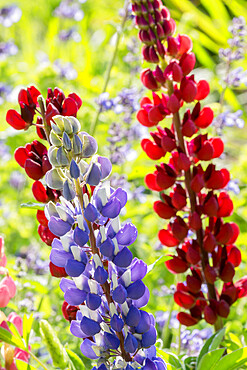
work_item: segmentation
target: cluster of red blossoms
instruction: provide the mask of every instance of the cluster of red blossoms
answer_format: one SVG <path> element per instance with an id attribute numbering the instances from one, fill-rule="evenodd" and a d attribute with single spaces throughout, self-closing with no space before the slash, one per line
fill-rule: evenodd
<path id="1" fill-rule="evenodd" d="M 141 107 L 137 115 L 139 122 L 146 127 L 156 126 L 158 130 L 150 133 L 152 139 L 143 139 L 141 143 L 143 149 L 151 160 L 159 160 L 167 155 L 166 163 L 157 163 L 155 172 L 145 176 L 145 183 L 149 189 L 159 192 L 161 200 L 154 202 L 154 210 L 161 218 L 170 220 L 167 227 L 159 231 L 158 238 L 163 245 L 170 248 L 177 248 L 166 263 L 168 270 L 174 274 L 188 272 L 185 283 L 178 283 L 174 298 L 177 304 L 190 312 L 180 312 L 177 319 L 186 326 L 194 325 L 203 318 L 218 329 L 221 325 L 221 318 L 225 318 L 229 315 L 230 307 L 237 299 L 247 295 L 247 277 L 233 283 L 236 267 L 241 263 L 241 253 L 234 244 L 239 234 L 239 228 L 235 223 L 223 221 L 225 217 L 232 216 L 233 204 L 227 192 L 223 190 L 231 179 L 227 169 L 217 169 L 211 161 L 223 154 L 224 144 L 220 138 L 210 138 L 208 134 L 201 131 L 212 123 L 214 115 L 210 107 L 202 107 L 200 102 L 208 96 L 210 90 L 208 82 L 204 80 L 196 81 L 192 72 L 196 62 L 195 56 L 192 52 L 192 40 L 186 35 L 173 36 L 175 29 L 175 22 L 170 17 L 169 12 L 160 0 L 132 0 L 133 10 L 136 16 L 136 23 L 139 29 L 139 38 L 144 44 L 142 51 L 144 59 L 148 62 L 157 64 L 154 70 L 146 69 L 141 73 L 141 82 L 152 91 L 153 100 L 145 96 L 141 101 Z M 171 128 L 157 126 L 168 116 L 172 118 Z M 217 288 L 217 279 L 224 283 L 221 291 Z M 185 103 L 190 103 L 189 109 L 185 107 Z"/>
<path id="2" fill-rule="evenodd" d="M 42 94 L 33 86 L 21 90 L 18 96 L 18 101 L 20 106 L 21 114 L 12 109 L 7 112 L 6 119 L 9 124 L 17 130 L 26 130 L 31 126 L 36 126 L 38 136 L 43 140 L 47 140 L 45 129 L 45 124 L 50 128 L 52 117 L 57 115 L 72 116 L 76 117 L 78 111 L 82 104 L 80 97 L 74 93 L 69 94 L 66 98 L 63 91 L 56 87 L 53 91 L 50 87 L 47 92 L 47 96 L 46 101 L 42 107 L 39 106 L 38 97 Z M 47 153 L 47 147 L 37 140 L 16 149 L 14 156 L 19 165 L 24 168 L 26 173 L 31 179 L 35 180 L 32 187 L 33 196 L 38 202 L 46 204 L 50 201 L 56 202 L 61 195 L 60 191 L 56 191 L 43 184 L 41 180 L 52 167 L 49 161 Z M 48 229 L 48 221 L 43 210 L 38 210 L 36 216 L 39 223 L 38 232 L 42 241 L 51 246 L 53 240 L 56 236 Z M 59 268 L 50 261 L 50 269 L 52 276 L 59 277 L 68 276 L 63 268 Z M 33 121 L 36 117 L 36 122 Z"/>

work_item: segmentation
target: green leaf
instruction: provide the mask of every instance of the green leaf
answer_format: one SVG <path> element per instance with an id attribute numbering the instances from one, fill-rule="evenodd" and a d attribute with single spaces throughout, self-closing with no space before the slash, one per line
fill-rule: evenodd
<path id="1" fill-rule="evenodd" d="M 219 331 L 213 334 L 204 344 L 198 356 L 197 362 L 197 366 L 198 366 L 201 359 L 206 353 L 210 350 L 216 349 L 222 340 L 225 333 L 225 328 L 224 328 Z M 215 338 L 215 342 L 214 340 Z"/>
<path id="2" fill-rule="evenodd" d="M 23 321 L 23 338 L 25 341 L 26 347 L 28 350 L 28 346 L 29 338 L 33 322 L 33 315 L 31 314 L 29 318 L 28 318 L 26 314 L 24 314 Z"/>
<path id="3" fill-rule="evenodd" d="M 168 352 L 162 351 L 164 350 L 159 350 L 157 349 L 158 352 L 164 360 L 164 361 L 168 363 L 177 369 L 182 369 L 182 365 L 179 359 L 175 354 Z"/>
<path id="4" fill-rule="evenodd" d="M 0 327 L 0 340 L 4 342 L 12 345 L 22 349 L 24 350 L 26 349 L 22 340 L 12 334 L 7 330 L 5 329 Z"/>
<path id="5" fill-rule="evenodd" d="M 152 271 L 156 264 L 157 266 L 165 262 L 166 261 L 171 259 L 171 257 L 169 256 L 162 256 L 158 258 L 155 262 L 148 266 L 147 270 L 147 274 Z"/>
<path id="6" fill-rule="evenodd" d="M 17 367 L 18 370 L 39 370 L 36 367 L 32 366 L 29 364 L 25 362 L 18 359 L 15 359 L 15 360 Z"/>
<path id="7" fill-rule="evenodd" d="M 72 351 L 68 349 L 66 349 L 66 351 L 69 357 L 75 368 L 76 369 L 84 370 L 86 369 L 84 364 L 82 360 L 81 360 L 79 356 Z"/>
<path id="8" fill-rule="evenodd" d="M 247 363 L 247 347 L 245 347 L 234 351 L 220 359 L 217 363 L 211 370 L 228 370 L 239 369 L 242 365 Z"/>
<path id="9" fill-rule="evenodd" d="M 194 370 L 196 365 L 196 360 L 197 358 L 193 356 L 188 356 L 190 357 L 186 357 L 184 361 L 185 369 L 186 370 Z"/>
<path id="10" fill-rule="evenodd" d="M 223 354 L 225 350 L 224 348 L 219 348 L 221 349 L 216 349 L 209 352 L 204 355 L 201 359 L 198 366 L 197 365 L 197 370 L 211 370 L 215 364 L 219 361 Z"/>
<path id="11" fill-rule="evenodd" d="M 30 208 L 34 209 L 43 210 L 45 206 L 45 205 L 41 203 L 27 202 L 28 203 L 23 203 L 19 206 L 22 208 Z"/>

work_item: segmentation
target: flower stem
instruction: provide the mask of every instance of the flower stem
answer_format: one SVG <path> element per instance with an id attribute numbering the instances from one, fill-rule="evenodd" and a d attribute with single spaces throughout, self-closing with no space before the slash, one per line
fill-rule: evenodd
<path id="1" fill-rule="evenodd" d="M 50 145 L 51 145 L 51 143 L 49 137 L 51 129 L 49 125 L 47 123 L 45 115 L 45 104 L 44 99 L 41 94 L 37 99 L 40 107 L 40 108 L 43 121 L 45 133 L 46 133 L 47 140 Z"/>
<path id="2" fill-rule="evenodd" d="M 28 352 L 33 359 L 45 370 L 49 370 L 48 369 L 35 355 L 30 351 L 28 351 Z"/>
<path id="3" fill-rule="evenodd" d="M 118 50 L 121 36 L 124 29 L 124 27 L 128 17 L 128 10 L 129 0 L 125 1 L 124 11 L 124 15 L 120 26 L 117 30 L 117 37 L 114 49 L 111 60 L 110 61 L 108 66 L 104 84 L 101 94 L 105 93 L 107 89 L 109 81 L 110 81 L 111 72 L 114 65 Z M 100 115 L 102 111 L 102 109 L 100 105 L 97 111 L 95 119 L 92 125 L 91 126 L 91 130 L 90 135 L 94 135 L 99 118 Z"/>

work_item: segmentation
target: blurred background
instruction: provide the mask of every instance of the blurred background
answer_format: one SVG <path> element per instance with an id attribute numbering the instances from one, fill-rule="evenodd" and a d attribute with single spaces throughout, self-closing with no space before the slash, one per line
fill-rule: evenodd
<path id="1" fill-rule="evenodd" d="M 131 7 L 119 0 L 45 0 L 41 1 L 17 0 L 0 0 L 0 200 L 0 233 L 4 236 L 8 261 L 8 267 L 18 283 L 18 292 L 6 310 L 15 310 L 20 313 L 33 311 L 37 318 L 47 318 L 54 327 L 64 345 L 68 341 L 71 349 L 79 353 L 79 344 L 74 337 L 71 344 L 68 323 L 62 319 L 61 307 L 63 300 L 58 279 L 49 277 L 48 262 L 50 247 L 41 242 L 37 232 L 36 210 L 21 205 L 33 201 L 31 189 L 32 182 L 14 160 L 13 155 L 16 148 L 36 138 L 35 128 L 31 128 L 26 132 L 19 132 L 9 127 L 5 120 L 7 110 L 11 108 L 19 110 L 17 98 L 20 89 L 34 84 L 46 98 L 47 88 L 59 87 L 67 94 L 74 91 L 82 98 L 83 104 L 78 114 L 83 130 L 94 134 L 99 143 L 99 153 L 110 157 L 114 165 L 114 175 L 110 178 L 113 186 L 122 185 L 129 193 L 129 202 L 123 220 L 130 219 L 137 227 L 140 236 L 132 248 L 134 255 L 143 259 L 149 266 L 158 261 L 145 279 L 151 294 L 149 309 L 158 319 L 160 337 L 176 351 L 179 326 L 175 318 L 178 308 L 173 302 L 172 292 L 177 277 L 168 272 L 164 265 L 164 256 L 170 252 L 157 241 L 157 232 L 165 223 L 153 212 L 152 205 L 157 196 L 144 187 L 144 176 L 153 170 L 153 164 L 140 149 L 140 141 L 147 133 L 136 120 L 136 113 L 140 99 L 146 93 L 139 80 L 140 70 L 146 67 L 141 57 L 141 48 L 131 13 Z M 243 0 L 169 0 L 164 2 L 177 22 L 177 33 L 187 33 L 192 39 L 197 60 L 195 75 L 209 80 L 212 92 L 206 103 L 212 106 L 216 115 L 222 114 L 212 129 L 212 133 L 223 136 L 225 144 L 225 156 L 218 161 L 220 166 L 230 168 L 232 180 L 230 192 L 236 209 L 230 219 L 237 222 L 242 232 L 237 242 L 242 252 L 242 263 L 237 272 L 238 279 L 247 273 L 247 144 L 247 130 L 245 124 L 247 111 L 246 70 L 246 38 L 241 48 L 244 58 L 234 61 L 231 66 L 235 72 L 233 82 L 226 81 L 227 62 L 222 50 L 232 48 L 228 40 L 235 36 L 229 27 L 233 18 L 240 16 L 247 20 L 247 2 Z M 242 332 L 246 339 L 247 303 L 243 298 L 231 311 L 227 327 L 237 338 Z M 196 353 L 209 333 L 192 330 L 183 331 L 182 341 L 183 351 Z M 42 353 L 41 340 L 37 331 L 33 346 L 44 358 L 47 352 Z M 170 314 L 170 329 L 165 325 Z"/>

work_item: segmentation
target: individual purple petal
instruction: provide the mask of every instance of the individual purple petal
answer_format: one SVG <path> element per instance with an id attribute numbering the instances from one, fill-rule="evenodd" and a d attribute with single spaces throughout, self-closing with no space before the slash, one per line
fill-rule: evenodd
<path id="1" fill-rule="evenodd" d="M 100 246 L 100 252 L 106 257 L 112 257 L 112 256 L 114 252 L 114 244 L 112 240 L 108 237 L 107 238 Z"/>
<path id="2" fill-rule="evenodd" d="M 70 332 L 75 336 L 79 338 L 86 338 L 86 336 L 82 331 L 80 327 L 80 322 L 75 320 L 72 320 L 71 323 L 70 328 Z"/>
<path id="3" fill-rule="evenodd" d="M 145 348 L 151 347 L 150 346 L 155 344 L 157 335 L 155 327 L 152 325 L 151 325 L 149 330 L 145 333 L 142 336 L 142 346 Z"/>
<path id="4" fill-rule="evenodd" d="M 131 284 L 126 288 L 127 292 L 127 296 L 132 299 L 138 299 L 142 297 L 144 295 L 145 291 L 145 284 L 141 281 L 143 280 L 137 280 Z"/>
<path id="5" fill-rule="evenodd" d="M 84 216 L 88 221 L 93 222 L 98 218 L 99 214 L 99 213 L 96 208 L 91 204 L 93 203 L 89 203 L 87 207 L 85 208 L 84 212 Z"/>
<path id="6" fill-rule="evenodd" d="M 114 301 L 120 304 L 123 304 L 126 300 L 127 296 L 127 292 L 125 288 L 121 285 L 120 285 L 113 291 L 112 296 L 112 297 Z"/>
<path id="7" fill-rule="evenodd" d="M 145 311 L 139 310 L 141 317 L 139 322 L 135 329 L 136 333 L 140 333 L 142 334 L 146 332 L 150 329 L 151 322 L 149 314 Z"/>
<path id="8" fill-rule="evenodd" d="M 145 362 L 145 365 L 141 368 L 144 370 L 157 370 L 155 363 L 151 360 L 147 358 Z"/>
<path id="9" fill-rule="evenodd" d="M 49 221 L 48 224 L 49 230 L 55 235 L 60 237 L 64 235 L 68 232 L 69 232 L 71 228 L 71 224 L 68 223 L 59 218 L 52 216 L 51 216 Z"/>
<path id="10" fill-rule="evenodd" d="M 93 350 L 93 348 L 91 347 L 95 346 L 95 343 L 94 343 L 87 338 L 83 341 L 83 342 L 80 347 L 81 351 L 84 356 L 93 360 L 97 359 L 98 357 Z"/>
<path id="11" fill-rule="evenodd" d="M 50 255 L 50 261 L 55 265 L 58 267 L 65 267 L 66 264 L 68 260 L 72 259 L 73 261 L 73 255 L 70 253 L 66 252 L 66 251 L 53 248 L 52 249 Z"/>
<path id="12" fill-rule="evenodd" d="M 70 176 L 75 179 L 76 179 L 80 177 L 80 171 L 79 167 L 73 158 L 72 159 L 70 165 Z"/>
<path id="13" fill-rule="evenodd" d="M 98 166 L 94 163 L 93 164 L 87 177 L 86 182 L 88 184 L 92 186 L 97 186 L 99 183 L 101 179 L 101 172 Z"/>
<path id="14" fill-rule="evenodd" d="M 107 281 L 108 275 L 107 271 L 103 268 L 105 267 L 98 266 L 96 270 L 95 269 L 94 278 L 99 284 L 103 284 Z"/>
<path id="15" fill-rule="evenodd" d="M 111 319 L 110 324 L 111 326 L 114 331 L 119 332 L 123 329 L 124 323 L 124 322 L 118 315 L 114 314 Z"/>
<path id="16" fill-rule="evenodd" d="M 135 306 L 131 305 L 131 306 L 128 312 L 126 319 L 126 324 L 131 327 L 136 327 L 139 323 L 141 316 L 141 315 L 139 311 Z"/>
<path id="17" fill-rule="evenodd" d="M 119 200 L 115 197 L 114 197 L 110 199 L 103 208 L 102 207 L 101 213 L 104 217 L 113 218 L 117 217 L 119 214 L 121 210 L 121 204 Z"/>
<path id="18" fill-rule="evenodd" d="M 136 227 L 131 223 L 126 223 L 118 232 L 116 235 L 117 240 L 120 245 L 123 245 L 128 246 L 134 243 L 137 237 L 138 232 L 137 231 Z"/>
<path id="19" fill-rule="evenodd" d="M 108 349 L 115 350 L 119 347 L 120 343 L 120 341 L 118 337 L 117 336 L 107 332 L 105 332 L 104 335 L 104 339 L 105 343 L 108 348 Z"/>
<path id="20" fill-rule="evenodd" d="M 68 290 L 66 289 L 72 288 L 76 288 L 76 286 L 74 282 L 74 281 L 71 280 L 66 278 L 62 278 L 59 285 L 61 290 L 65 293 Z"/>
<path id="21" fill-rule="evenodd" d="M 64 250 L 63 246 L 60 240 L 60 239 L 55 238 L 52 243 L 52 248 L 60 250 Z"/>
<path id="22" fill-rule="evenodd" d="M 81 329 L 85 334 L 89 336 L 93 336 L 98 333 L 100 332 L 101 328 L 98 322 L 95 321 L 85 316 L 82 319 L 81 324 L 80 322 Z"/>
<path id="23" fill-rule="evenodd" d="M 84 231 L 78 227 L 77 226 L 74 230 L 73 238 L 74 238 L 75 243 L 81 247 L 82 247 L 88 242 L 89 238 L 88 232 L 86 231 Z"/>
<path id="24" fill-rule="evenodd" d="M 110 175 L 112 169 L 112 165 L 109 159 L 105 157 L 99 156 L 97 160 L 98 162 L 101 166 L 101 170 L 102 176 L 101 178 L 102 180 L 109 176 L 109 173 Z"/>
<path id="25" fill-rule="evenodd" d="M 112 196 L 117 197 L 119 199 L 121 206 L 122 209 L 126 204 L 127 202 L 127 192 L 121 188 L 117 188 L 113 193 Z"/>
<path id="26" fill-rule="evenodd" d="M 145 287 L 145 292 L 142 297 L 137 300 L 134 300 L 133 304 L 138 308 L 146 306 L 149 300 L 150 295 L 149 291 L 147 287 Z"/>
<path id="27" fill-rule="evenodd" d="M 89 309 L 94 310 L 95 310 L 100 306 L 101 302 L 101 297 L 99 295 L 91 293 L 89 293 L 87 294 L 86 303 Z"/>
<path id="28" fill-rule="evenodd" d="M 167 367 L 164 361 L 160 358 L 155 357 L 155 359 L 153 359 L 156 366 L 157 370 L 167 370 Z"/>
<path id="29" fill-rule="evenodd" d="M 65 300 L 68 304 L 77 306 L 78 305 L 82 304 L 85 301 L 86 297 L 86 292 L 83 291 L 76 288 L 70 288 L 66 290 L 64 297 Z"/>
<path id="30" fill-rule="evenodd" d="M 81 153 L 84 158 L 88 158 L 92 156 L 97 152 L 98 146 L 97 142 L 94 137 L 85 132 L 80 132 L 79 135 L 80 139 L 81 139 L 83 144 L 82 149 L 82 153 Z"/>
<path id="31" fill-rule="evenodd" d="M 65 270 L 68 275 L 72 277 L 77 277 L 81 275 L 85 269 L 85 264 L 83 264 L 83 263 L 73 259 L 68 259 L 65 266 Z"/>
<path id="32" fill-rule="evenodd" d="M 127 337 L 124 342 L 124 347 L 126 351 L 126 352 L 130 353 L 134 353 L 138 347 L 138 342 L 136 338 L 131 334 L 129 333 L 127 336 Z"/>
<path id="33" fill-rule="evenodd" d="M 114 258 L 113 260 L 114 264 L 118 266 L 119 267 L 125 267 L 125 268 L 129 266 L 132 260 L 133 255 L 132 254 L 130 250 L 126 247 L 124 247 Z"/>
<path id="34" fill-rule="evenodd" d="M 141 260 L 140 260 L 135 257 L 132 262 L 131 267 L 130 265 L 131 273 L 131 280 L 134 281 L 138 280 L 139 279 L 143 279 L 145 276 L 147 272 L 147 264 Z"/>
<path id="35" fill-rule="evenodd" d="M 76 194 L 72 186 L 69 182 L 70 181 L 66 180 L 63 185 L 63 194 L 64 198 L 68 201 L 70 201 L 74 199 Z"/>

